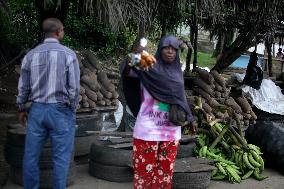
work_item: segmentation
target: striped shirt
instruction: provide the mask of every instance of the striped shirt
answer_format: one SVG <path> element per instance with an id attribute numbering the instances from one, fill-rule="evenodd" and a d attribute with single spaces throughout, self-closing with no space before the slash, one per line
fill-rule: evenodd
<path id="1" fill-rule="evenodd" d="M 19 105 L 19 109 L 23 111 L 24 104 L 29 101 L 43 103 L 66 103 L 70 105 L 74 111 L 78 103 L 78 99 L 80 88 L 80 73 L 78 61 L 75 53 L 70 49 L 60 44 L 58 40 L 54 38 L 46 38 L 43 43 L 32 50 L 25 56 L 22 62 L 20 80 L 19 78 L 18 89 L 17 104 Z"/>

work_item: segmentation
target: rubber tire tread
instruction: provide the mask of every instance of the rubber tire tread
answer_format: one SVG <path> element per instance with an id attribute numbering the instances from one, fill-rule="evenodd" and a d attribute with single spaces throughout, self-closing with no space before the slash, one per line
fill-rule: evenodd
<path id="1" fill-rule="evenodd" d="M 191 172 L 183 173 L 174 173 L 173 176 L 173 189 L 205 189 L 210 185 L 211 171 L 206 171 L 208 172 L 195 172 L 189 173 Z"/>
<path id="2" fill-rule="evenodd" d="M 24 149 L 23 147 L 13 146 L 9 144 L 5 144 L 4 154 L 5 156 L 5 160 L 12 166 L 16 168 L 22 168 L 23 166 Z M 52 149 L 50 148 L 43 148 L 41 154 L 39 162 L 39 167 L 42 169 L 49 169 L 53 167 L 52 158 Z"/>
<path id="3" fill-rule="evenodd" d="M 190 157 L 194 157 L 193 150 L 195 148 L 196 144 L 195 142 L 191 142 L 187 144 L 180 144 L 177 150 L 177 154 L 176 157 L 177 159 Z"/>
<path id="4" fill-rule="evenodd" d="M 84 136 L 80 137 L 75 137 L 74 145 L 75 153 L 75 157 L 81 156 L 89 154 L 91 146 L 91 141 L 90 137 L 93 137 L 91 136 Z"/>
<path id="5" fill-rule="evenodd" d="M 45 189 L 52 189 L 53 187 L 53 170 L 51 169 L 47 169 L 45 170 L 41 170 L 40 175 L 40 188 Z M 19 185 L 23 186 L 23 178 L 22 169 L 11 167 L 11 172 L 10 172 L 13 182 Z M 72 162 L 69 168 L 66 186 L 70 186 L 70 185 L 74 184 L 76 177 L 76 166 L 74 162 Z"/>
<path id="6" fill-rule="evenodd" d="M 114 166 L 102 164 L 91 160 L 89 163 L 89 174 L 92 176 L 105 180 L 113 182 L 132 182 L 134 173 L 132 168 L 124 166 Z"/>
<path id="7" fill-rule="evenodd" d="M 104 164 L 105 165 L 124 166 L 130 166 L 132 163 L 132 150 L 118 149 L 110 147 L 98 145 L 94 143 L 93 143 L 91 147 L 91 150 L 89 156 L 90 160 L 95 162 Z"/>

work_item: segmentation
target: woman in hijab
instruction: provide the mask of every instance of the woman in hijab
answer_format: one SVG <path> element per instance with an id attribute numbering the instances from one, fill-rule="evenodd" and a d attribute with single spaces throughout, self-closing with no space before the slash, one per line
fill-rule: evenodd
<path id="1" fill-rule="evenodd" d="M 253 51 L 250 56 L 250 59 L 247 67 L 246 74 L 243 81 L 243 84 L 247 85 L 255 89 L 259 90 L 263 79 L 263 72 L 259 66 L 257 64 L 258 59 L 257 55 L 255 51 Z"/>
<path id="2" fill-rule="evenodd" d="M 165 36 L 160 42 L 155 56 L 157 63 L 148 71 L 138 70 L 134 68 L 130 68 L 126 62 L 121 66 L 123 85 L 126 102 L 132 112 L 136 118 L 133 134 L 133 154 L 134 176 L 134 188 L 162 188 L 164 189 L 171 188 L 174 165 L 178 147 L 181 136 L 181 126 L 173 123 L 171 117 L 187 121 L 189 123 L 195 123 L 185 97 L 183 76 L 179 56 L 179 50 L 180 42 L 173 36 Z M 181 118 L 176 118 L 180 115 L 185 115 Z M 171 111 L 174 106 L 176 111 Z"/>

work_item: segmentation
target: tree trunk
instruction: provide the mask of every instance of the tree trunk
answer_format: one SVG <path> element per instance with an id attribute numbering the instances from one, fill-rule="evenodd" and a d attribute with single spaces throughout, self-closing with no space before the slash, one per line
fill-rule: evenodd
<path id="1" fill-rule="evenodd" d="M 194 45 L 194 53 L 193 66 L 193 70 L 195 70 L 197 65 L 197 56 L 198 48 L 197 50 L 198 36 L 198 25 L 195 25 L 195 30 Z"/>
<path id="2" fill-rule="evenodd" d="M 161 38 L 167 34 L 167 30 L 165 25 L 163 23 L 162 26 Z"/>
<path id="3" fill-rule="evenodd" d="M 194 42 L 194 30 L 195 32 L 194 27 L 192 24 L 190 27 L 190 41 L 192 45 Z"/>
<path id="4" fill-rule="evenodd" d="M 213 53 L 213 57 L 218 57 L 218 55 L 220 55 L 224 49 L 225 40 L 225 36 L 223 32 L 220 32 L 218 37 L 218 41 L 217 42 L 216 47 Z"/>
<path id="5" fill-rule="evenodd" d="M 197 0 L 195 0 L 195 5 L 194 10 L 195 8 L 194 21 L 194 32 L 195 30 L 194 35 L 194 53 L 193 68 L 193 72 L 196 68 L 197 64 L 197 54 L 198 48 L 197 50 L 198 36 L 198 24 L 197 20 L 198 10 L 197 4 L 198 6 Z"/>
<path id="6" fill-rule="evenodd" d="M 186 72 L 189 73 L 190 69 L 191 60 L 192 56 L 193 49 L 192 45 L 194 40 L 194 25 L 193 27 L 192 23 L 188 23 L 189 26 L 190 24 L 190 40 L 187 44 L 188 49 L 186 59 Z"/>
<path id="7" fill-rule="evenodd" d="M 272 47 L 271 49 L 272 43 L 269 41 L 265 41 L 265 45 L 267 50 L 268 56 L 268 69 L 269 77 L 272 77 Z"/>
<path id="8" fill-rule="evenodd" d="M 251 26 L 247 26 L 247 30 L 240 33 L 233 43 L 226 49 L 220 55 L 217 59 L 216 61 L 216 65 L 211 69 L 216 70 L 219 72 L 223 71 L 226 68 L 230 65 L 243 53 L 249 48 L 254 45 L 253 40 L 255 35 L 257 34 L 258 28 Z"/>
<path id="9" fill-rule="evenodd" d="M 190 48 L 188 45 L 188 50 L 186 58 L 186 72 L 189 73 L 190 69 L 190 65 L 192 54 L 192 45 Z"/>

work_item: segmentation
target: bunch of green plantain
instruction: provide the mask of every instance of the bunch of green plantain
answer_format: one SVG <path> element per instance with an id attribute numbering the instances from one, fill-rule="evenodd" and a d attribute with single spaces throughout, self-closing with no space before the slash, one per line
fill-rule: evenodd
<path id="1" fill-rule="evenodd" d="M 238 183 L 242 180 L 246 179 L 252 176 L 259 181 L 268 178 L 260 175 L 264 168 L 264 162 L 261 156 L 260 148 L 252 144 L 247 144 L 246 140 L 240 136 L 236 133 L 232 132 L 231 128 L 227 125 L 216 122 L 206 125 L 210 128 L 207 131 L 199 132 L 197 140 L 197 146 L 195 150 L 195 154 L 200 157 L 202 157 L 214 160 L 216 169 L 212 173 L 211 178 L 214 180 L 220 180 L 227 179 L 234 183 Z"/>
<path id="2" fill-rule="evenodd" d="M 246 150 L 241 149 L 239 146 L 233 145 L 232 146 L 233 150 L 235 151 L 234 155 L 234 159 L 237 165 L 240 167 L 243 174 L 242 179 L 246 179 L 253 175 L 254 178 L 260 181 L 266 178 L 268 178 L 260 175 L 260 174 L 264 169 L 264 162 L 261 156 L 262 152 L 261 154 L 260 148 L 252 144 L 249 144 L 247 145 L 248 149 Z"/>
<path id="3" fill-rule="evenodd" d="M 195 153 L 197 156 L 206 158 L 214 160 L 216 169 L 212 173 L 212 179 L 218 180 L 227 179 L 234 183 L 239 183 L 242 179 L 246 179 L 252 176 L 253 177 L 258 180 L 262 180 L 268 178 L 260 175 L 264 168 L 264 162 L 261 156 L 260 148 L 252 144 L 248 144 L 242 132 L 239 124 L 235 125 L 234 126 L 232 117 L 226 120 L 216 119 L 207 114 L 203 109 L 202 102 L 200 97 L 195 97 L 195 106 L 193 110 L 195 114 L 198 118 L 198 136 L 197 145 L 195 149 Z M 215 111 L 221 111 L 221 109 L 215 109 Z M 227 108 L 228 111 L 232 111 L 231 110 Z"/>

